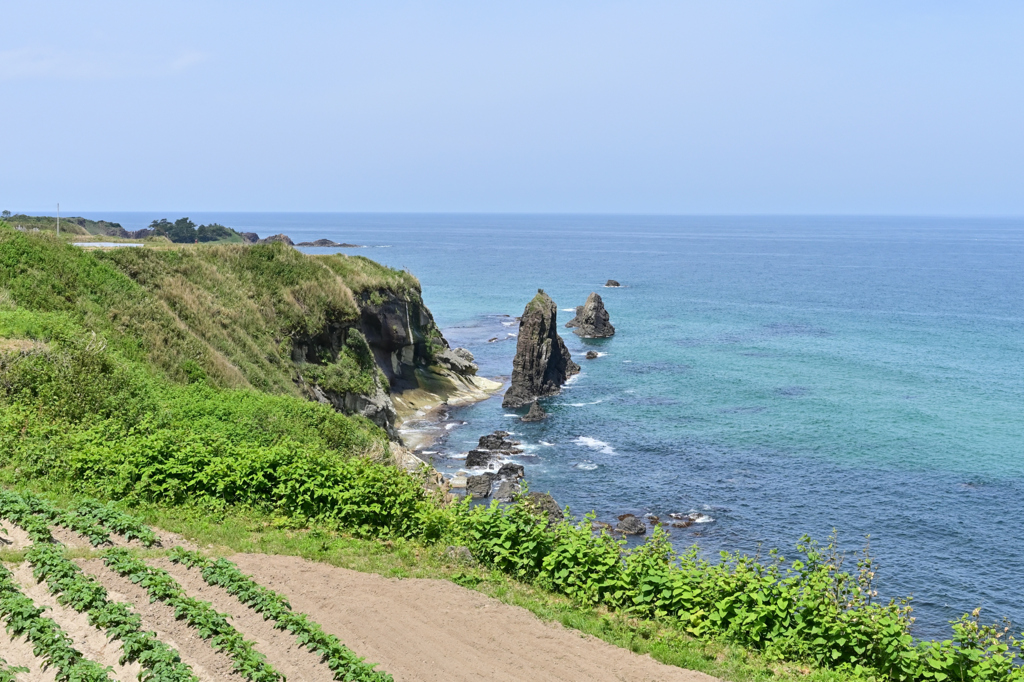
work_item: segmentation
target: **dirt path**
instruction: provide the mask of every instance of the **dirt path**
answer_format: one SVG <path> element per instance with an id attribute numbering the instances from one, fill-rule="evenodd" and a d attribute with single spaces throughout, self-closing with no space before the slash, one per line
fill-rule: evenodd
<path id="1" fill-rule="evenodd" d="M 244 678 L 233 671 L 231 660 L 227 655 L 213 650 L 207 641 L 200 638 L 196 632 L 183 621 L 175 619 L 174 609 L 160 602 L 151 603 L 145 590 L 110 570 L 98 559 L 77 561 L 85 573 L 95 576 L 107 590 L 109 599 L 131 603 L 135 612 L 140 616 L 144 630 L 156 632 L 159 639 L 178 651 L 183 662 L 189 665 L 203 682 L 243 682 Z"/>
<path id="2" fill-rule="evenodd" d="M 117 662 L 122 654 L 118 641 L 108 641 L 104 632 L 89 625 L 87 616 L 58 604 L 55 597 L 48 592 L 45 583 L 36 583 L 29 562 L 23 562 L 12 571 L 24 594 L 32 599 L 38 607 L 50 607 L 44 615 L 55 620 L 73 641 L 73 646 L 86 657 L 104 666 L 111 666 L 113 670 L 112 678 L 122 682 L 136 682 L 141 668 L 137 663 L 121 665 Z"/>
<path id="3" fill-rule="evenodd" d="M 247 638 L 255 642 L 257 650 L 266 655 L 268 662 L 291 682 L 329 682 L 334 678 L 329 668 L 320 661 L 320 657 L 301 647 L 291 633 L 273 628 L 273 621 L 268 621 L 222 588 L 209 585 L 204 581 L 198 569 L 189 569 L 165 559 L 147 560 L 148 565 L 168 571 L 191 596 L 211 603 L 216 610 L 230 616 L 231 624 Z"/>
<path id="4" fill-rule="evenodd" d="M 235 555 L 229 558 L 263 585 L 286 595 L 295 610 L 304 612 L 360 655 L 393 675 L 396 681 L 428 681 L 447 682 L 477 679 L 540 682 L 553 681 L 716 682 L 715 677 L 670 666 L 557 625 L 543 622 L 525 609 L 509 605 L 445 581 L 418 579 L 389 579 L 285 556 Z"/>

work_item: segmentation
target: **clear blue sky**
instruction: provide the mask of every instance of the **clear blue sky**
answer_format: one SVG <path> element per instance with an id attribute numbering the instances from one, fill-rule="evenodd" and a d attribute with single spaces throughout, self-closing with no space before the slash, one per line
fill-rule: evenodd
<path id="1" fill-rule="evenodd" d="M 698 213 L 846 213 L 1024 215 L 1024 2 L 920 0 L 629 2 L 301 2 L 33 2 L 3 2 L 0 14 L 0 209 L 47 212 L 59 200 L 65 212 L 105 210 L 408 211 Z"/>

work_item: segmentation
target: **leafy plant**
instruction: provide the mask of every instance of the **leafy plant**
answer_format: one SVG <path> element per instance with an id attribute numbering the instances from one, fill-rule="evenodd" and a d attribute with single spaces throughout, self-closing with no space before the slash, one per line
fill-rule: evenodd
<path id="1" fill-rule="evenodd" d="M 356 682 L 387 682 L 393 679 L 389 674 L 375 670 L 373 665 L 367 664 L 334 636 L 324 632 L 320 625 L 312 621 L 305 614 L 292 612 L 291 606 L 285 597 L 258 584 L 239 570 L 236 565 L 225 559 L 210 560 L 198 552 L 176 547 L 170 553 L 171 560 L 191 568 L 199 568 L 203 578 L 208 584 L 222 587 L 268 620 L 274 620 L 276 628 L 292 632 L 302 646 L 321 656 L 334 674 L 334 679 Z"/>
<path id="2" fill-rule="evenodd" d="M 103 560 L 106 565 L 119 574 L 146 589 L 152 601 L 163 601 L 174 608 L 176 618 L 183 619 L 216 649 L 224 651 L 232 660 L 234 670 L 252 682 L 283 682 L 284 678 L 266 660 L 265 656 L 256 650 L 252 642 L 245 639 L 228 621 L 226 616 L 215 611 L 210 604 L 189 597 L 171 575 L 164 571 L 150 567 L 123 547 L 105 551 Z"/>

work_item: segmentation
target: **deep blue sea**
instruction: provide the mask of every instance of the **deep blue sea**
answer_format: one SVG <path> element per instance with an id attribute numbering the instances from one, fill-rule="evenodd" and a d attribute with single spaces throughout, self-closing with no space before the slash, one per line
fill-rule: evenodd
<path id="1" fill-rule="evenodd" d="M 678 549 L 696 543 L 707 553 L 775 547 L 790 551 L 803 533 L 823 540 L 835 528 L 846 551 L 862 548 L 867 534 L 878 561 L 882 596 L 913 596 L 919 637 L 946 635 L 946 621 L 979 606 L 991 621 L 1007 617 L 1024 624 L 1024 220 L 831 217 L 692 217 L 300 214 L 189 214 L 196 223 L 215 221 L 264 236 L 284 231 L 296 241 L 323 237 L 375 247 L 350 251 L 414 273 L 422 281 L 424 298 L 451 344 L 467 346 L 476 356 L 483 376 L 508 377 L 515 348 L 515 318 L 540 286 L 555 299 L 566 322 L 591 291 L 601 293 L 618 333 L 610 340 L 580 340 L 566 329 L 563 338 L 584 371 L 559 396 L 542 401 L 551 418 L 539 424 L 522 424 L 494 399 L 452 411 L 448 438 L 436 446 L 439 468 L 455 472 L 462 463 L 442 456 L 468 449 L 480 435 L 499 428 L 515 432 L 528 448 L 522 459 L 532 489 L 548 491 L 578 514 L 593 510 L 606 522 L 623 513 L 701 512 L 714 520 L 673 531 Z M 93 214 L 133 228 L 172 214 Z M 588 348 L 603 353 L 596 361 L 581 358 Z M 609 277 L 621 281 L 621 289 L 601 288 Z"/>

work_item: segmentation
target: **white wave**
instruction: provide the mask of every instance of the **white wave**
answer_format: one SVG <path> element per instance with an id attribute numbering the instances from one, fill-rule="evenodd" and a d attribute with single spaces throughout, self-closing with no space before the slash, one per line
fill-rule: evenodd
<path id="1" fill-rule="evenodd" d="M 507 336 L 510 337 L 516 337 L 519 335 L 515 333 L 508 333 Z"/>
<path id="2" fill-rule="evenodd" d="M 448 458 L 453 459 L 466 459 L 468 452 L 464 452 L 462 453 L 452 453 L 447 455 Z"/>
<path id="3" fill-rule="evenodd" d="M 595 405 L 603 402 L 603 399 L 600 399 L 592 402 L 574 403 L 569 403 L 570 406 L 579 407 L 591 405 Z"/>
<path id="4" fill-rule="evenodd" d="M 628 389 L 623 392 L 629 394 L 635 393 L 635 389 Z"/>
<path id="5" fill-rule="evenodd" d="M 515 321 L 503 321 L 501 324 L 504 326 L 508 327 L 516 325 L 518 323 Z"/>
<path id="6" fill-rule="evenodd" d="M 575 308 L 570 308 L 566 309 L 560 309 L 560 311 L 565 312 L 575 312 Z"/>
<path id="7" fill-rule="evenodd" d="M 552 447 L 553 445 L 554 444 L 544 441 L 539 441 L 539 444 L 543 446 Z"/>
<path id="8" fill-rule="evenodd" d="M 630 363 L 633 361 L 631 360 L 624 360 L 623 363 Z"/>
<path id="9" fill-rule="evenodd" d="M 574 383 L 582 374 L 582 372 L 575 374 L 567 379 L 563 386 L 568 386 Z"/>
<path id="10" fill-rule="evenodd" d="M 598 357 L 604 357 L 608 355 L 610 353 L 604 352 L 599 352 L 597 353 Z"/>
<path id="11" fill-rule="evenodd" d="M 510 413 L 506 414 L 503 414 L 504 417 L 513 417 L 518 418 L 519 416 L 518 414 Z"/>
<path id="12" fill-rule="evenodd" d="M 437 454 L 437 451 L 421 451 L 417 454 L 430 455 Z"/>
<path id="13" fill-rule="evenodd" d="M 715 521 L 714 517 L 700 513 L 690 513 L 689 516 L 690 520 L 694 523 L 702 524 L 703 523 L 709 523 Z"/>
<path id="14" fill-rule="evenodd" d="M 591 437 L 581 436 L 576 438 L 573 442 L 600 452 L 603 454 L 612 455 L 616 454 L 614 448 L 607 443 Z"/>
<path id="15" fill-rule="evenodd" d="M 592 462 L 587 461 L 585 462 L 581 462 L 574 465 L 574 468 L 587 471 L 596 470 L 599 465 Z"/>
<path id="16" fill-rule="evenodd" d="M 445 424 L 444 428 L 447 430 L 450 430 L 457 427 L 461 425 L 461 424 L 462 423 L 455 422 L 451 423 Z"/>

